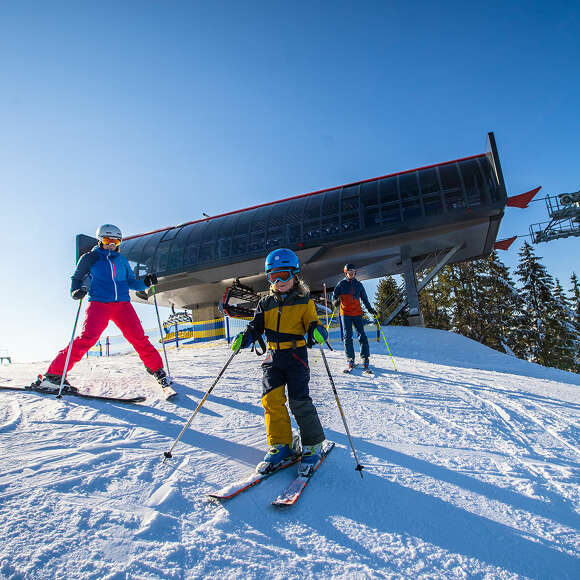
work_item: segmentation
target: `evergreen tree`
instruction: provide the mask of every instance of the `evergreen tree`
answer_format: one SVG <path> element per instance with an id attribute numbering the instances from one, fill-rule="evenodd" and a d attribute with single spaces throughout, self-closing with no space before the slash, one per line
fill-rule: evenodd
<path id="1" fill-rule="evenodd" d="M 448 285 L 444 277 L 445 267 L 419 294 L 420 309 L 423 316 L 426 327 L 447 330 L 451 328 L 450 308 L 451 302 L 451 297 Z"/>
<path id="2" fill-rule="evenodd" d="M 577 277 L 575 273 L 573 273 L 570 280 L 572 285 L 571 294 L 570 305 L 572 312 L 572 322 L 575 333 L 575 353 L 574 372 L 580 373 L 580 285 Z"/>
<path id="3" fill-rule="evenodd" d="M 387 276 L 379 281 L 374 301 L 374 307 L 380 322 L 382 325 L 384 322 L 397 306 L 403 297 L 402 290 L 397 286 L 396 282 L 392 276 Z M 408 322 L 405 308 L 389 324 L 408 326 Z"/>
<path id="4" fill-rule="evenodd" d="M 450 266 L 446 276 L 452 289 L 453 300 L 452 315 L 452 329 L 456 332 L 479 342 L 486 344 L 488 339 L 496 349 L 498 344 L 489 338 L 489 326 L 487 321 L 489 314 L 486 296 L 487 288 L 487 278 L 486 274 L 487 266 L 486 260 L 478 260 L 469 262 L 461 263 Z"/>
<path id="5" fill-rule="evenodd" d="M 485 261 L 485 267 L 482 271 L 480 284 L 483 291 L 480 306 L 483 319 L 482 330 L 482 342 L 488 346 L 500 351 L 513 353 L 519 339 L 517 322 L 521 311 L 522 301 L 509 272 L 509 268 L 504 265 L 495 251 Z"/>
<path id="6" fill-rule="evenodd" d="M 540 261 L 541 258 L 535 256 L 532 246 L 526 241 L 519 252 L 520 260 L 516 273 L 519 279 L 521 286 L 520 294 L 524 304 L 525 314 L 520 317 L 519 322 L 521 336 L 516 354 L 531 361 L 547 366 L 552 366 L 556 358 L 553 353 L 556 338 L 547 332 L 553 328 L 550 318 L 555 309 L 553 295 L 554 281 Z"/>
<path id="7" fill-rule="evenodd" d="M 574 313 L 559 281 L 556 279 L 554 290 L 554 299 L 550 306 L 550 310 L 548 314 L 548 331 L 554 344 L 552 353 L 553 361 L 553 366 L 565 370 L 575 371 L 576 345 L 577 333 L 574 324 Z"/>

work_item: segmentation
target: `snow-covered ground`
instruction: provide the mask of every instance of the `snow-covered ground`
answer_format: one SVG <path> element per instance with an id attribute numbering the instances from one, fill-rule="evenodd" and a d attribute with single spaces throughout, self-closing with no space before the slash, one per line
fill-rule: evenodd
<path id="1" fill-rule="evenodd" d="M 343 374 L 343 351 L 327 354 L 359 457 L 365 467 L 363 479 L 359 477 L 323 364 L 311 354 L 311 391 L 328 437 L 338 443 L 295 506 L 281 509 L 269 504 L 292 477 L 292 467 L 224 504 L 208 499 L 207 494 L 251 471 L 264 454 L 265 433 L 262 409 L 260 358 L 246 351 L 236 357 L 174 452 L 174 458 L 162 464 L 162 457 L 230 354 L 224 343 L 169 353 L 171 370 L 180 394 L 175 403 L 159 400 L 155 385 L 135 355 L 85 360 L 72 370 L 69 380 L 85 391 L 119 395 L 146 394 L 145 404 L 125 405 L 0 391 L 0 577 L 5 578 L 416 578 L 580 578 L 580 429 L 580 376 L 507 357 L 462 337 L 437 330 L 389 327 L 386 332 L 399 372 L 395 372 L 383 344 L 373 343 L 376 377 Z M 46 368 L 45 364 L 0 366 L 0 384 L 26 384 Z"/>

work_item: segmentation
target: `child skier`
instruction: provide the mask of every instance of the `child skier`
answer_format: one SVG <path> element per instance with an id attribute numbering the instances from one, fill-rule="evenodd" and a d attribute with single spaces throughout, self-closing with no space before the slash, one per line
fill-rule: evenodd
<path id="1" fill-rule="evenodd" d="M 312 347 L 314 343 L 323 344 L 328 337 L 326 330 L 320 323 L 314 305 L 307 288 L 298 276 L 300 269 L 298 257 L 290 249 L 278 249 L 268 255 L 265 262 L 266 277 L 270 283 L 270 293 L 259 301 L 253 318 L 245 332 L 238 334 L 231 349 L 245 348 L 260 340 L 265 331 L 268 347 L 267 355 L 262 364 L 263 374 L 263 389 L 262 404 L 264 409 L 269 450 L 257 468 L 260 473 L 266 473 L 295 458 L 300 452 L 293 440 L 290 417 L 287 411 L 285 386 L 288 390 L 289 407 L 299 427 L 302 446 L 301 462 L 299 468 L 299 475 L 309 475 L 321 458 L 321 449 L 325 436 L 315 407 L 309 394 L 310 371 L 308 364 L 307 346 Z"/>
<path id="2" fill-rule="evenodd" d="M 62 376 L 76 364 L 96 342 L 111 320 L 119 327 L 125 337 L 134 347 L 149 373 L 153 375 L 163 388 L 169 385 L 160 354 L 149 341 L 145 334 L 140 321 L 130 301 L 129 289 L 143 291 L 151 285 L 157 283 L 157 277 L 153 274 L 147 274 L 143 280 L 137 280 L 126 259 L 119 251 L 122 238 L 121 229 L 111 224 L 104 224 L 98 228 L 96 234 L 98 245 L 80 258 L 72 278 L 71 287 L 71 297 L 76 300 L 84 298 L 87 294 L 87 290 L 83 285 L 86 278 L 90 279 L 90 286 L 88 290 L 89 301 L 81 334 L 72 343 L 68 369 L 64 368 L 69 346 L 59 352 L 50 365 L 45 375 L 30 386 L 37 390 L 55 392 L 59 390 Z M 65 380 L 62 392 L 78 390 Z"/>

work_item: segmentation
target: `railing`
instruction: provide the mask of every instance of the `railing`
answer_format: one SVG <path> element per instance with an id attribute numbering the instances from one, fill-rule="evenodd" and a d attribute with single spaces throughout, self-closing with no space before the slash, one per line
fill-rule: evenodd
<path id="1" fill-rule="evenodd" d="M 245 329 L 250 319 L 224 317 L 211 320 L 192 323 L 187 321 L 174 323 L 164 328 L 165 335 L 164 337 L 166 348 L 188 348 L 200 346 L 218 340 L 224 340 L 229 344 L 237 334 Z M 105 357 L 131 353 L 133 349 L 132 345 L 121 335 L 102 337 L 87 353 L 87 357 Z M 329 342 L 342 342 L 342 333 L 340 317 L 336 316 L 329 330 Z M 162 347 L 159 329 L 145 329 L 145 333 L 154 346 L 160 351 Z M 365 328 L 368 333 L 377 326 L 372 322 L 365 320 Z"/>

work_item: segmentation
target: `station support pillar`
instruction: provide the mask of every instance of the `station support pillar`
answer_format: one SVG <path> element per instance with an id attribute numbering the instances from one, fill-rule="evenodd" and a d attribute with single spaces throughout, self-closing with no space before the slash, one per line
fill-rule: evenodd
<path id="1" fill-rule="evenodd" d="M 420 310 L 419 297 L 417 287 L 417 282 L 412 260 L 413 259 L 407 257 L 402 259 L 403 270 L 402 274 L 405 282 L 407 298 L 409 309 L 408 321 L 410 326 L 424 327 L 425 326 L 423 317 Z"/>

